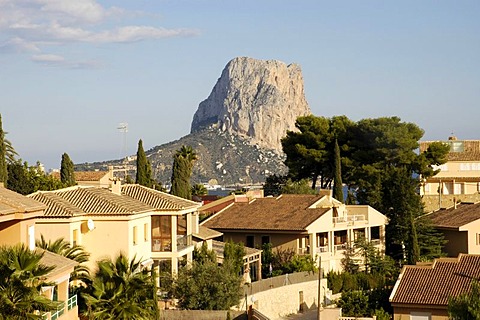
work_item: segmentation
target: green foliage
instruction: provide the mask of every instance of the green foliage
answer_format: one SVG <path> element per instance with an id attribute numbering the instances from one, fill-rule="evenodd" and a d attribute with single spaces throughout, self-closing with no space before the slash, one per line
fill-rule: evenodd
<path id="1" fill-rule="evenodd" d="M 359 266 L 355 259 L 357 255 L 355 246 L 353 242 L 348 242 L 344 251 L 344 256 L 341 260 L 341 264 L 344 271 L 348 273 L 353 273 L 358 271 L 359 270 Z"/>
<path id="2" fill-rule="evenodd" d="M 335 139 L 334 152 L 334 176 L 333 193 L 333 197 L 338 200 L 342 202 L 344 201 L 343 188 L 343 186 L 341 174 L 341 159 L 340 150 L 337 139 Z"/>
<path id="3" fill-rule="evenodd" d="M 208 194 L 208 191 L 206 187 L 202 184 L 194 184 L 196 185 L 192 186 L 191 191 L 192 196 L 203 196 Z"/>
<path id="4" fill-rule="evenodd" d="M 215 254 L 203 245 L 200 250 L 195 251 L 194 256 L 194 260 L 191 266 L 187 265 L 180 268 L 178 276 L 173 280 L 173 284 L 171 289 L 173 297 L 177 298 L 180 308 L 184 309 L 205 310 L 227 310 L 234 305 L 238 304 L 242 293 L 241 282 L 241 277 L 237 271 L 234 256 L 238 255 L 239 250 L 232 247 L 228 249 L 230 253 L 228 258 L 225 259 L 223 265 L 219 266 L 216 262 Z"/>
<path id="5" fill-rule="evenodd" d="M 278 196 L 281 194 L 316 194 L 316 191 L 311 188 L 307 179 L 303 179 L 298 181 L 294 181 L 286 176 L 272 175 L 267 177 L 264 186 L 264 192 L 265 196 Z"/>
<path id="6" fill-rule="evenodd" d="M 6 188 L 8 186 L 7 182 L 8 176 L 7 168 L 6 155 L 7 157 L 6 148 L 5 137 L 5 133 L 3 130 L 1 114 L 0 115 L 0 182 L 3 182 Z"/>
<path id="7" fill-rule="evenodd" d="M 476 320 L 480 319 L 480 282 L 477 280 L 473 280 L 471 284 L 471 290 L 467 293 L 461 294 L 455 297 L 449 297 L 448 310 L 449 316 L 451 319 L 466 320 L 473 319 L 471 320 Z"/>
<path id="8" fill-rule="evenodd" d="M 312 189 L 309 185 L 309 181 L 307 179 L 303 179 L 299 181 L 293 181 L 290 179 L 288 179 L 285 185 L 282 189 L 282 193 L 285 194 L 316 194 L 316 191 Z"/>
<path id="9" fill-rule="evenodd" d="M 197 158 L 197 155 L 193 149 L 189 146 L 182 146 L 175 154 L 173 163 L 171 183 L 172 184 L 170 192 L 171 194 L 187 199 L 191 199 L 191 192 L 190 179 L 194 163 Z"/>
<path id="10" fill-rule="evenodd" d="M 442 257 L 447 255 L 443 250 L 444 246 L 448 242 L 445 238 L 443 233 L 438 231 L 434 229 L 428 216 L 426 216 L 415 220 L 418 235 L 418 239 L 420 254 L 420 261 L 432 261 L 437 258 Z"/>
<path id="11" fill-rule="evenodd" d="M 82 295 L 86 302 L 88 309 L 85 316 L 97 319 L 157 319 L 159 315 L 156 294 L 155 276 L 154 272 L 142 268 L 139 260 L 133 259 L 130 261 L 124 254 L 119 254 L 114 260 L 108 259 L 102 260 L 97 262 L 98 269 L 92 279 L 92 283 Z"/>
<path id="12" fill-rule="evenodd" d="M 58 304 L 41 295 L 39 289 L 43 286 L 47 286 L 52 284 L 44 281 L 46 275 L 55 268 L 41 264 L 42 253 L 30 250 L 22 244 L 10 247 L 4 246 L 0 247 L 0 319 L 41 319 L 37 312 L 46 312 L 55 310 Z"/>
<path id="13" fill-rule="evenodd" d="M 138 143 L 136 166 L 136 183 L 145 186 L 149 188 L 153 188 L 161 190 L 161 185 L 158 185 L 152 176 L 152 170 L 150 161 L 146 157 L 144 150 L 143 145 L 141 138 Z"/>
<path id="14" fill-rule="evenodd" d="M 226 241 L 224 248 L 224 264 L 226 263 L 230 264 L 236 274 L 241 274 L 244 263 L 243 262 L 243 258 L 246 254 L 245 249 L 243 243 L 235 243 L 232 241 Z"/>
<path id="15" fill-rule="evenodd" d="M 27 162 L 22 163 L 20 159 L 7 165 L 8 171 L 8 188 L 11 190 L 19 193 L 25 195 L 41 190 L 46 191 L 59 189 L 64 187 L 61 181 L 55 178 L 51 175 L 48 175 L 40 169 L 40 163 L 37 162 L 37 166 L 29 166 Z"/>
<path id="16" fill-rule="evenodd" d="M 71 273 L 70 278 L 72 280 L 81 280 L 85 282 L 88 282 L 90 276 L 90 272 L 88 268 L 83 264 L 88 262 L 90 254 L 86 252 L 84 247 L 79 245 L 71 246 L 69 242 L 65 241 L 64 238 L 60 238 L 54 241 L 46 241 L 43 235 L 41 235 L 41 238 L 36 240 L 36 247 L 38 247 L 54 253 L 58 254 L 75 261 L 80 263 L 74 267 L 74 271 Z"/>
<path id="17" fill-rule="evenodd" d="M 342 316 L 359 317 L 370 316 L 369 307 L 368 296 L 362 291 L 347 291 L 342 293 L 341 298 L 337 302 L 337 306 L 342 309 Z"/>
<path id="18" fill-rule="evenodd" d="M 67 153 L 63 153 L 61 161 L 60 178 L 63 185 L 68 187 L 76 184 L 74 170 L 74 165 L 72 161 Z"/>

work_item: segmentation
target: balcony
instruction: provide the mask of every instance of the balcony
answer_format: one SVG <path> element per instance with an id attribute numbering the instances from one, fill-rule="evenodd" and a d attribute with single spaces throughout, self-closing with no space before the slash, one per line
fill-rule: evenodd
<path id="1" fill-rule="evenodd" d="M 56 311 L 49 312 L 42 314 L 41 320 L 53 320 L 62 319 L 63 314 L 68 314 L 73 308 L 77 307 L 77 295 L 73 295 L 66 301 L 59 304 Z"/>
<path id="2" fill-rule="evenodd" d="M 333 223 L 336 224 L 349 224 L 347 225 L 356 224 L 354 223 L 358 221 L 362 221 L 362 222 L 367 220 L 365 215 L 363 214 L 359 214 L 361 215 L 349 215 L 341 217 L 333 217 Z"/>
<path id="3" fill-rule="evenodd" d="M 346 250 L 347 244 L 348 243 L 344 243 L 340 244 L 335 244 L 334 246 L 334 250 L 337 251 Z"/>
<path id="4" fill-rule="evenodd" d="M 321 246 L 316 248 L 316 253 L 322 253 L 330 251 L 328 250 L 328 246 Z"/>
<path id="5" fill-rule="evenodd" d="M 191 235 L 177 236 L 177 250 L 179 251 L 184 249 L 192 245 L 192 235 L 190 234 Z"/>
<path id="6" fill-rule="evenodd" d="M 309 255 L 310 253 L 310 248 L 308 247 L 306 248 L 297 248 L 297 254 L 300 255 Z"/>

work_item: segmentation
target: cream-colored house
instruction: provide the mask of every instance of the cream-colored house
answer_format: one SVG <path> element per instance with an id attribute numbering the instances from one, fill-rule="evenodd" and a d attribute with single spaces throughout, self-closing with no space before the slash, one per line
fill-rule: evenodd
<path id="1" fill-rule="evenodd" d="M 63 302 L 56 312 L 48 312 L 43 315 L 43 319 L 50 320 L 50 319 L 69 320 L 78 319 L 77 295 L 69 296 L 69 292 L 70 274 L 77 263 L 71 260 L 56 254 L 36 248 L 35 247 L 35 241 L 36 223 L 37 219 L 43 216 L 46 206 L 42 203 L 7 189 L 2 186 L 0 188 L 0 245 L 15 245 L 20 243 L 26 245 L 32 250 L 39 250 L 43 255 L 41 263 L 47 266 L 52 266 L 55 268 L 48 273 L 46 281 L 52 283 L 52 286 L 41 288 L 42 294 L 53 300 Z"/>
<path id="2" fill-rule="evenodd" d="M 382 253 L 385 247 L 385 226 L 387 222 L 387 217 L 368 205 L 346 205 L 335 199 L 329 193 L 320 195 L 303 195 L 285 194 L 275 198 L 271 197 L 259 198 L 246 202 L 235 202 L 216 213 L 200 224 L 223 233 L 223 241 L 230 240 L 244 243 L 247 247 L 256 248 L 270 242 L 274 248 L 280 248 L 284 250 L 293 250 L 296 254 L 311 255 L 316 261 L 321 256 L 322 270 L 341 270 L 341 263 L 347 244 L 353 242 L 361 237 L 373 242 Z"/>
<path id="3" fill-rule="evenodd" d="M 89 267 L 94 267 L 97 260 L 108 257 L 113 258 L 121 251 L 131 259 L 141 259 L 144 266 L 152 265 L 157 266 L 161 263 L 168 263 L 172 272 L 177 273 L 179 263 L 183 258 L 191 262 L 194 246 L 192 240 L 192 234 L 196 231 L 195 227 L 198 223 L 196 212 L 197 208 L 200 204 L 138 185 L 120 185 L 120 181 L 115 181 L 110 189 L 91 186 L 76 186 L 53 191 L 40 191 L 28 196 L 46 205 L 45 215 L 37 221 L 36 235 L 37 239 L 42 235 L 48 240 L 55 240 L 62 237 L 73 245 L 82 245 L 91 254 Z"/>
<path id="4" fill-rule="evenodd" d="M 422 186 L 419 191 L 423 198 L 425 205 L 425 211 L 428 212 L 447 207 L 453 206 L 454 202 L 465 201 L 480 201 L 480 140 L 458 140 L 452 135 L 447 141 L 440 141 L 450 146 L 450 151 L 447 157 L 447 162 L 435 168 L 440 170 L 436 175 L 422 181 Z M 431 143 L 439 141 L 424 141 L 420 143 L 420 152 L 426 151 Z"/>
<path id="5" fill-rule="evenodd" d="M 447 241 L 444 247 L 444 251 L 451 257 L 456 257 L 461 253 L 476 254 L 480 254 L 480 202 L 476 203 L 461 203 L 447 209 L 442 209 L 423 216 L 422 219 L 427 219 L 435 229 L 441 232 Z"/>

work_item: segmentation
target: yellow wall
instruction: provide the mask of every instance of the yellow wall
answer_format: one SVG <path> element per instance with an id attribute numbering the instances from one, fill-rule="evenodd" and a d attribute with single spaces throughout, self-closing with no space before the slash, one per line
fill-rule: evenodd
<path id="1" fill-rule="evenodd" d="M 0 223 L 0 245 L 14 245 L 20 243 L 22 243 L 28 246 L 28 228 L 33 225 L 35 225 L 35 219 L 28 219 L 24 220 L 13 220 Z"/>
<path id="2" fill-rule="evenodd" d="M 449 320 L 447 311 L 445 306 L 445 310 L 435 309 L 430 308 L 423 306 L 421 306 L 417 308 L 408 308 L 394 307 L 394 320 L 409 320 L 411 312 L 431 313 L 430 314 L 430 320 Z"/>

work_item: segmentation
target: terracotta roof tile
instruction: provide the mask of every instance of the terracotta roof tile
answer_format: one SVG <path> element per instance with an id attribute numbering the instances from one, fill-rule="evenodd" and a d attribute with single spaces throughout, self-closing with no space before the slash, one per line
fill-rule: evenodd
<path id="1" fill-rule="evenodd" d="M 127 184 L 122 186 L 122 194 L 147 204 L 159 210 L 166 211 L 173 211 L 197 208 L 202 204 L 172 195 L 159 191 L 136 184 Z"/>
<path id="2" fill-rule="evenodd" d="M 110 172 L 106 171 L 75 171 L 74 174 L 76 182 L 81 181 L 90 181 L 90 182 L 94 181 L 98 181 Z M 52 176 L 57 179 L 60 180 L 60 172 L 52 172 L 51 175 Z"/>
<path id="3" fill-rule="evenodd" d="M 234 203 L 201 224 L 207 227 L 215 229 L 273 230 L 287 230 L 296 231 L 303 230 L 331 208 L 308 208 L 324 196 L 318 195 L 301 195 L 285 194 L 276 198 L 270 197 L 256 199 L 247 203 Z"/>
<path id="4" fill-rule="evenodd" d="M 152 206 L 127 196 L 114 194 L 106 188 L 94 187 L 75 186 L 75 187 L 66 188 L 53 191 L 40 191 L 28 196 L 46 204 L 47 208 L 45 212 L 45 216 L 66 217 L 81 214 L 118 215 L 126 215 L 152 211 L 156 210 Z"/>
<path id="5" fill-rule="evenodd" d="M 480 219 L 480 203 L 461 203 L 455 208 L 442 209 L 426 215 L 421 218 L 425 219 L 429 219 L 433 225 L 433 226 L 441 228 L 460 228 L 460 227 L 476 220 Z"/>
<path id="6" fill-rule="evenodd" d="M 407 304 L 447 306 L 449 297 L 469 292 L 472 280 L 480 278 L 480 255 L 472 255 L 462 254 L 457 258 L 443 258 L 437 259 L 431 266 L 405 266 L 397 282 L 397 287 L 390 300 L 392 304 Z"/>
<path id="7" fill-rule="evenodd" d="M 15 192 L 8 189 L 4 187 L 0 187 L 0 215 L 10 214 L 15 213 L 27 213 L 31 212 L 38 211 L 45 209 L 45 205 L 33 199 L 28 198 L 28 197 Z"/>
<path id="8" fill-rule="evenodd" d="M 39 248 L 35 249 L 40 253 L 44 253 L 40 261 L 42 265 L 49 266 L 54 266 L 55 268 L 46 275 L 47 278 L 52 279 L 56 277 L 71 273 L 73 269 L 78 263 L 75 261 L 67 258 L 58 254 L 53 253 Z"/>
<path id="9" fill-rule="evenodd" d="M 197 233 L 195 233 L 192 235 L 202 240 L 212 239 L 218 237 L 222 236 L 222 233 L 206 227 L 201 225 L 199 225 L 199 232 Z"/>
<path id="10" fill-rule="evenodd" d="M 480 161 L 480 140 L 454 140 L 459 142 L 463 142 L 464 148 L 464 152 L 450 152 L 447 156 L 448 161 Z M 447 143 L 451 141 L 423 141 L 419 143 L 419 149 L 421 153 L 427 150 L 429 145 L 434 142 L 443 142 Z"/>

